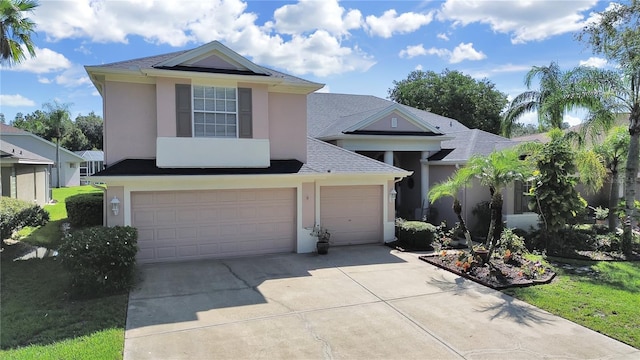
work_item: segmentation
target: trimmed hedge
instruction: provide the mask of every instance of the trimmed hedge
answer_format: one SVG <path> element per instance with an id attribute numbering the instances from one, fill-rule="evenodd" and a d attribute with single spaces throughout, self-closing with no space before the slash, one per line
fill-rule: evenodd
<path id="1" fill-rule="evenodd" d="M 13 232 L 27 226 L 41 226 L 46 224 L 49 220 L 49 214 L 39 205 L 29 202 L 13 198 L 5 197 L 0 197 L 0 241 L 10 238 Z"/>
<path id="2" fill-rule="evenodd" d="M 72 196 L 67 198 L 65 206 L 66 206 L 68 221 L 74 227 L 103 226 L 103 193 L 86 193 Z"/>
<path id="3" fill-rule="evenodd" d="M 404 244 L 413 248 L 426 248 L 430 247 L 435 238 L 435 234 L 437 231 L 437 227 L 429 223 L 420 221 L 401 221 L 396 224 L 398 240 Z"/>
<path id="4" fill-rule="evenodd" d="M 91 227 L 75 231 L 66 236 L 59 250 L 59 255 L 63 266 L 70 271 L 72 278 L 72 285 L 77 293 L 84 295 L 90 295 L 95 296 L 105 294 L 111 294 L 129 290 L 133 284 L 134 280 L 135 264 L 137 249 L 137 230 L 132 227 L 115 226 L 110 228 L 104 227 Z"/>

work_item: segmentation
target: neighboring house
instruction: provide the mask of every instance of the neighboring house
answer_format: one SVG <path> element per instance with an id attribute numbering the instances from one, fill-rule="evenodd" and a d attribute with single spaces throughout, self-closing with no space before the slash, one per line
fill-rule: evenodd
<path id="1" fill-rule="evenodd" d="M 323 93 L 315 93 L 308 96 L 308 127 L 309 135 L 355 152 L 413 172 L 413 174 L 396 184 L 397 197 L 396 202 L 398 216 L 410 219 L 421 219 L 425 217 L 436 224 L 444 220 L 452 227 L 457 220 L 452 210 L 452 199 L 441 199 L 433 205 L 428 204 L 427 193 L 434 184 L 447 180 L 457 168 L 464 166 L 472 155 L 487 155 L 494 151 L 514 146 L 518 142 L 477 129 L 470 129 L 455 120 L 372 96 Z M 460 195 L 463 206 L 463 214 L 471 227 L 476 223 L 471 211 L 479 202 L 491 199 L 488 190 L 476 184 L 463 190 Z M 506 221 L 514 220 L 515 204 L 514 189 L 510 188 L 504 193 Z"/>
<path id="2" fill-rule="evenodd" d="M 81 151 L 76 151 L 74 152 L 85 160 L 80 164 L 80 182 L 84 185 L 89 183 L 87 177 L 92 175 L 96 173 L 104 168 L 104 152 L 99 150 L 85 150 Z"/>
<path id="3" fill-rule="evenodd" d="M 46 140 L 31 133 L 5 124 L 0 124 L 0 135 L 4 141 L 17 147 L 28 150 L 28 151 L 53 162 L 50 172 L 50 186 L 53 187 L 63 187 L 78 186 L 80 183 L 80 164 L 83 160 L 81 157 L 66 149 L 61 146 L 59 151 L 60 161 L 60 165 L 56 164 L 56 144 Z M 57 172 L 60 168 L 60 182 L 59 186 L 57 182 L 58 179 Z"/>
<path id="4" fill-rule="evenodd" d="M 191 50 L 85 68 L 104 101 L 104 169 L 88 179 L 105 185 L 106 226 L 131 225 L 138 229 L 139 263 L 286 252 L 305 253 L 315 251 L 315 240 L 310 234 L 314 225 L 321 225 L 330 231 L 333 245 L 380 243 L 394 240 L 394 183 L 412 173 L 307 136 L 307 95 L 324 86 L 257 65 L 217 42 L 212 42 Z"/>
<path id="5" fill-rule="evenodd" d="M 1 196 L 11 197 L 30 202 L 35 202 L 41 206 L 47 203 L 51 200 L 49 182 L 49 168 L 54 162 L 43 157 L 9 143 L 0 137 L 0 190 Z"/>

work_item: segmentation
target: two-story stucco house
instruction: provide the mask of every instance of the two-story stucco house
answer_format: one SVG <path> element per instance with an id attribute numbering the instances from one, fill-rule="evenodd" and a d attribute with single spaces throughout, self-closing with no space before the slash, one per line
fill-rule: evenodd
<path id="1" fill-rule="evenodd" d="M 321 88 L 322 84 L 314 83 L 257 65 L 215 41 L 191 50 L 96 66 L 87 66 L 86 71 L 103 98 L 104 130 L 104 170 L 89 178 L 95 183 L 105 183 L 106 226 L 131 225 L 139 230 L 139 262 L 153 262 L 285 252 L 313 252 L 316 240 L 309 233 L 316 223 L 330 230 L 333 245 L 380 243 L 394 239 L 394 184 L 412 173 L 307 136 L 307 95 Z"/>

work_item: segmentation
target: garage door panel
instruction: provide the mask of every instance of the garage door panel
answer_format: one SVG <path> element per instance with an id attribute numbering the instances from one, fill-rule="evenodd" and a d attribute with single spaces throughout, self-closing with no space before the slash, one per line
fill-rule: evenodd
<path id="1" fill-rule="evenodd" d="M 290 252 L 295 250 L 295 189 L 252 189 L 250 190 L 227 190 L 164 192 L 134 192 L 131 199 L 134 225 L 139 231 L 139 250 L 138 261 L 143 262 L 167 261 L 213 257 L 238 256 L 282 252 Z"/>
<path id="2" fill-rule="evenodd" d="M 322 226 L 330 230 L 332 243 L 336 245 L 343 245 L 373 243 L 378 243 L 382 241 L 382 186 L 375 185 L 365 186 L 321 187 L 320 192 L 321 206 L 320 217 Z"/>

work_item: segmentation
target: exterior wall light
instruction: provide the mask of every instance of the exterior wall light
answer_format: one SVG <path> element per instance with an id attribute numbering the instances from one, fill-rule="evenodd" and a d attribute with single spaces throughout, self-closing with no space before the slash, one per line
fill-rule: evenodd
<path id="1" fill-rule="evenodd" d="M 397 191 L 394 189 L 392 189 L 389 194 L 389 202 L 394 202 L 396 199 L 397 195 Z"/>
<path id="2" fill-rule="evenodd" d="M 114 196 L 112 200 L 110 201 L 111 207 L 111 209 L 114 215 L 117 216 L 119 212 L 119 210 L 120 200 L 116 197 Z"/>

